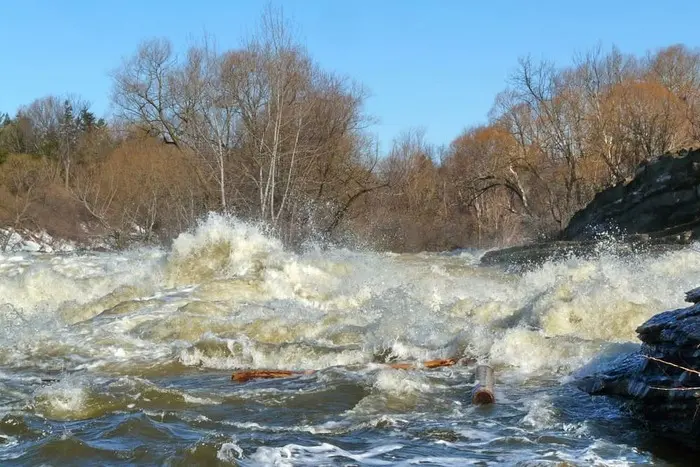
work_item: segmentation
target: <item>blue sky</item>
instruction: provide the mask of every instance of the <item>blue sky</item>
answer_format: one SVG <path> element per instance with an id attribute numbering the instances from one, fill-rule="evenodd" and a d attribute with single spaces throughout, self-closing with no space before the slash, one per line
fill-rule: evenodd
<path id="1" fill-rule="evenodd" d="M 391 139 L 407 128 L 423 126 L 431 143 L 447 144 L 467 126 L 484 123 L 496 94 L 503 89 L 520 56 L 529 54 L 565 65 L 576 51 L 585 51 L 600 43 L 606 50 L 614 43 L 624 52 L 639 54 L 675 43 L 696 47 L 700 41 L 693 20 L 700 17 L 700 1 L 606 1 L 566 2 L 562 1 L 376 0 L 289 0 L 282 2 L 286 15 L 296 23 L 311 54 L 324 68 L 346 74 L 367 86 L 372 94 L 366 109 L 380 121 L 373 129 L 387 149 Z M 122 58 L 133 53 L 141 40 L 153 37 L 169 37 L 180 50 L 205 32 L 216 36 L 220 48 L 235 48 L 257 22 L 267 0 L 163 0 L 105 2 L 80 0 L 27 0 L 3 4 L 0 17 L 0 112 L 14 113 L 19 106 L 47 94 L 77 93 L 91 102 L 97 114 L 109 114 L 110 70 L 119 65 Z"/>

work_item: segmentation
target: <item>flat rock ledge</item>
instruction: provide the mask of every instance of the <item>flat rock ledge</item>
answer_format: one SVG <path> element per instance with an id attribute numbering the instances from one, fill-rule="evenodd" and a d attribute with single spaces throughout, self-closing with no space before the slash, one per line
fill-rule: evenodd
<path id="1" fill-rule="evenodd" d="M 574 256 L 584 258 L 589 258 L 604 251 L 620 256 L 643 254 L 661 254 L 666 252 L 680 250 L 700 239 L 700 230 L 688 230 L 684 226 L 648 234 L 637 234 L 620 236 L 612 241 L 601 239 L 574 241 L 563 240 L 537 243 L 488 251 L 482 255 L 479 263 L 483 266 L 498 266 L 519 269 L 526 269 L 539 266 L 547 261 L 559 260 Z"/>
<path id="2" fill-rule="evenodd" d="M 662 436 L 676 440 L 693 449 L 700 449 L 700 287 L 686 293 L 686 301 L 693 302 L 692 306 L 664 312 L 657 314 L 636 329 L 642 344 L 639 350 L 620 359 L 610 368 L 580 379 L 575 383 L 579 388 L 592 395 L 612 396 L 623 400 L 631 411 L 649 428 Z"/>

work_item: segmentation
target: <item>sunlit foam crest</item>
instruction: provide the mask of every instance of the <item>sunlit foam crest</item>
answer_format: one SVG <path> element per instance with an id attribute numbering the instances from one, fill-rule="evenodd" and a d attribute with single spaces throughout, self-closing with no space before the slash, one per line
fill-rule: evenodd
<path id="1" fill-rule="evenodd" d="M 280 242 L 260 228 L 228 216 L 212 214 L 191 231 L 178 236 L 168 254 L 147 249 L 113 253 L 38 257 L 8 255 L 0 259 L 0 298 L 12 305 L 0 309 L 0 320 L 15 351 L 42 363 L 51 358 L 72 362 L 91 360 L 124 364 L 172 358 L 185 365 L 224 369 L 251 367 L 318 369 L 330 366 L 373 362 L 382 351 L 391 359 L 412 361 L 463 356 L 528 373 L 565 373 L 579 367 L 611 343 L 636 342 L 635 328 L 655 313 L 684 305 L 682 293 L 694 287 L 700 274 L 700 252 L 690 249 L 655 255 L 622 256 L 604 251 L 595 257 L 558 259 L 516 275 L 473 265 L 472 256 L 435 254 L 402 255 L 330 250 L 297 254 L 284 250 Z M 20 356 L 3 351 L 3 362 L 20 361 Z M 44 345 L 34 345 L 38 334 Z"/>
<path id="2" fill-rule="evenodd" d="M 270 235 L 265 235 L 260 227 L 239 220 L 233 216 L 210 212 L 207 217 L 197 225 L 193 231 L 180 234 L 172 243 L 168 261 L 170 281 L 174 283 L 198 282 L 213 278 L 255 275 L 272 256 L 284 254 L 284 250 L 280 241 Z"/>

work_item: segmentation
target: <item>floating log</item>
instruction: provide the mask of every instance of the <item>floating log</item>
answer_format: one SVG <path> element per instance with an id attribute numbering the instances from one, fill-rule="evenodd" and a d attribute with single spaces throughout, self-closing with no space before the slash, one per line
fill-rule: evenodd
<path id="1" fill-rule="evenodd" d="M 487 365 L 478 365 L 475 371 L 475 379 L 477 383 L 472 392 L 472 404 L 477 405 L 491 404 L 495 402 L 494 387 L 494 380 L 493 369 Z"/>
<path id="2" fill-rule="evenodd" d="M 278 370 L 262 370 L 259 369 L 255 370 L 243 370 L 234 372 L 231 379 L 241 383 L 254 379 L 270 379 L 290 377 L 295 375 L 308 374 L 308 372 L 302 371 Z"/>
<path id="3" fill-rule="evenodd" d="M 451 366 L 455 365 L 459 360 L 455 358 L 451 358 L 447 359 L 443 359 L 431 360 L 425 361 L 418 365 L 411 363 L 391 363 L 387 365 L 394 369 L 417 369 L 421 367 L 429 368 L 429 369 L 442 367 Z"/>
<path id="4" fill-rule="evenodd" d="M 431 360 L 423 362 L 423 365 L 427 368 L 435 368 L 455 365 L 459 360 L 455 358 L 450 358 L 448 359 Z"/>
<path id="5" fill-rule="evenodd" d="M 313 374 L 315 370 L 298 371 L 286 370 L 275 370 L 254 369 L 250 370 L 241 370 L 233 373 L 231 379 L 240 383 L 243 383 L 255 379 L 269 379 L 284 378 L 292 376 L 307 374 Z M 455 358 L 443 359 L 429 360 L 417 365 L 412 363 L 397 363 L 387 364 L 388 367 L 395 369 L 402 369 L 406 370 L 424 367 L 429 369 L 455 365 L 459 360 Z"/>

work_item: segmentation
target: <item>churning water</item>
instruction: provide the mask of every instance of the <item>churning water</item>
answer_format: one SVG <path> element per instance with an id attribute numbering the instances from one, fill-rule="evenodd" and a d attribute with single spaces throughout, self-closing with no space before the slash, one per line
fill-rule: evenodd
<path id="1" fill-rule="evenodd" d="M 571 259 L 549 263 L 527 272 L 514 273 L 478 266 L 478 254 L 396 254 L 319 249 L 296 255 L 252 226 L 213 214 L 193 232 L 180 235 L 169 250 L 144 249 L 115 253 L 5 253 L 0 258 L 0 465 L 513 465 L 670 465 L 684 461 L 642 429 L 614 400 L 589 397 L 570 384 L 572 378 L 638 345 L 634 328 L 657 312 L 683 306 L 684 292 L 699 285 L 700 254 L 692 249 L 654 256 L 616 257 L 613 249 L 603 248 L 594 259 Z M 497 404 L 479 407 L 470 405 L 473 364 L 434 369 L 394 370 L 380 363 L 387 361 L 416 361 L 457 356 L 491 364 L 496 370 Z M 231 371 L 243 368 L 319 370 L 311 373 L 278 380 L 231 381 Z"/>

